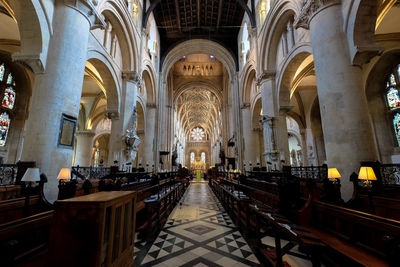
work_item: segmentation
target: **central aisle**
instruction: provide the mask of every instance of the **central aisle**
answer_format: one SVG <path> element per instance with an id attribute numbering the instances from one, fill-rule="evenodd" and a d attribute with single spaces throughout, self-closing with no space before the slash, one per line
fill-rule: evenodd
<path id="1" fill-rule="evenodd" d="M 232 267 L 237 266 L 260 266 L 257 259 L 244 239 L 220 203 L 209 188 L 208 184 L 202 183 L 192 183 L 187 190 L 179 205 L 174 209 L 160 233 L 152 245 L 144 246 L 150 248 L 144 257 L 136 257 L 135 266 L 226 266 Z"/>

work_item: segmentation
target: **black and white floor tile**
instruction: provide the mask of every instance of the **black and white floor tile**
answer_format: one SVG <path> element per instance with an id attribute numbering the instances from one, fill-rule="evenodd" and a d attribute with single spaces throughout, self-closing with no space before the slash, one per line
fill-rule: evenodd
<path id="1" fill-rule="evenodd" d="M 227 266 L 231 267 L 248 266 L 261 266 L 258 260 L 245 240 L 220 203 L 214 195 L 207 184 L 203 183 L 192 183 L 181 201 L 174 210 L 156 239 L 146 242 L 136 242 L 135 247 L 135 266 L 158 266 L 162 267 L 171 266 Z"/>

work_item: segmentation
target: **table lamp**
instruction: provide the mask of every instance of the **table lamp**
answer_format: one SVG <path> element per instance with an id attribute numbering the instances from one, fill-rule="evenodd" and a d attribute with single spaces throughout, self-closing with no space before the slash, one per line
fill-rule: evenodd
<path id="1" fill-rule="evenodd" d="M 25 182 L 29 182 L 29 183 L 33 182 L 37 182 L 40 181 L 40 177 L 39 168 L 28 168 L 22 178 L 21 181 Z"/>
<path id="2" fill-rule="evenodd" d="M 60 180 L 61 183 L 71 179 L 71 173 L 69 168 L 62 168 L 59 173 L 57 179 Z"/>
<path id="3" fill-rule="evenodd" d="M 338 181 L 337 179 L 341 178 L 341 176 L 337 169 L 338 168 L 328 168 L 328 177 L 329 179 L 333 179 L 333 183 L 335 184 L 339 182 Z"/>
<path id="4" fill-rule="evenodd" d="M 377 179 L 372 167 L 361 167 L 359 173 L 358 178 L 361 180 L 365 180 L 364 183 L 366 187 L 371 187 L 372 185 L 371 181 L 373 181 L 377 180 Z"/>

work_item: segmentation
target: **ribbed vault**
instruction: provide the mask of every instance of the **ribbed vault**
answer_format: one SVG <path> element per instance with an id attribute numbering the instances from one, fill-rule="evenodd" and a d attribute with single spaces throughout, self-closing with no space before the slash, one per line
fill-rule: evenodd
<path id="1" fill-rule="evenodd" d="M 201 127 L 209 135 L 216 121 L 220 104 L 215 94 L 206 88 L 200 87 L 183 92 L 179 97 L 177 103 L 177 108 L 178 116 L 181 122 L 187 136 L 189 136 L 191 130 L 196 127 Z"/>

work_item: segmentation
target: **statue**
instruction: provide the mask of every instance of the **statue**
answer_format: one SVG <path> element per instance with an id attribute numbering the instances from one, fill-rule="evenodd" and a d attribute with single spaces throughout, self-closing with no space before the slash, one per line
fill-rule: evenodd
<path id="1" fill-rule="evenodd" d="M 134 106 L 133 111 L 132 119 L 131 128 L 132 129 L 128 130 L 124 138 L 125 140 L 126 148 L 126 152 L 128 159 L 128 161 L 133 161 L 136 157 L 137 152 L 139 148 L 138 147 L 141 142 L 141 139 L 137 136 L 136 131 L 136 121 L 137 115 L 136 106 Z"/>

